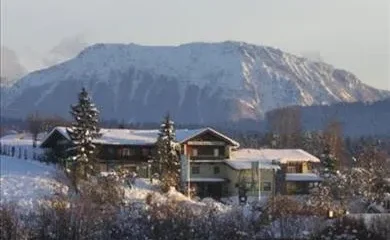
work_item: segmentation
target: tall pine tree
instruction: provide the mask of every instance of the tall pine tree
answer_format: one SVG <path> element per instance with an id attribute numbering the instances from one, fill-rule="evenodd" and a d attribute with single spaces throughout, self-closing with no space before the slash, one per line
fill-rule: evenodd
<path id="1" fill-rule="evenodd" d="M 162 185 L 162 189 L 165 191 L 169 190 L 170 187 L 174 187 L 179 190 L 180 184 L 180 160 L 178 152 L 179 152 L 179 145 L 176 141 L 174 124 L 171 120 L 168 113 L 164 121 L 161 125 L 156 146 L 157 148 L 156 156 L 157 170 L 159 174 Z"/>
<path id="2" fill-rule="evenodd" d="M 334 175 L 336 173 L 337 167 L 337 160 L 333 154 L 332 155 L 331 150 L 329 144 L 326 144 L 323 152 L 322 159 L 323 171 L 323 175 L 326 177 L 330 175 Z"/>
<path id="3" fill-rule="evenodd" d="M 71 157 L 67 165 L 67 171 L 70 172 L 73 184 L 76 190 L 80 179 L 84 179 L 94 171 L 93 167 L 94 163 L 93 158 L 95 147 L 91 140 L 100 137 L 98 123 L 99 112 L 95 106 L 84 87 L 78 96 L 78 102 L 76 105 L 72 105 L 70 113 L 74 119 L 72 126 L 68 131 L 68 133 L 74 145 L 69 150 Z"/>

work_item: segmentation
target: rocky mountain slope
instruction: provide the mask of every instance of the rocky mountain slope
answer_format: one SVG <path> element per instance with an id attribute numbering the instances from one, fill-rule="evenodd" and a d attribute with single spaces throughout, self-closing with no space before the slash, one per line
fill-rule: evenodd
<path id="1" fill-rule="evenodd" d="M 375 89 L 362 83 L 353 74 L 324 63 L 315 62 L 286 53 L 274 48 L 254 45 L 238 42 L 223 42 L 221 43 L 194 43 L 177 46 L 143 46 L 132 44 L 98 44 L 88 47 L 73 59 L 46 69 L 29 74 L 11 87 L 2 98 L 2 114 L 12 117 L 23 117 L 31 111 L 38 110 L 44 113 L 68 117 L 69 105 L 77 100 L 77 94 L 83 85 L 89 90 L 101 111 L 102 119 L 122 119 L 139 122 L 155 122 L 169 110 L 177 122 L 192 123 L 223 122 L 227 120 L 260 119 L 265 112 L 276 108 L 291 105 L 306 106 L 339 102 L 372 101 L 380 100 L 390 96 L 389 92 Z"/>

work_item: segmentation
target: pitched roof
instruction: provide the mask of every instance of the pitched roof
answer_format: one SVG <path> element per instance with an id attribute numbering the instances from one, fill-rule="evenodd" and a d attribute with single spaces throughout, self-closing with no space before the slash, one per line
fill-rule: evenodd
<path id="1" fill-rule="evenodd" d="M 318 158 L 305 151 L 301 149 L 239 149 L 239 150 L 232 152 L 233 156 L 233 159 L 244 161 L 260 161 L 264 162 L 275 161 L 279 163 L 296 162 L 306 161 L 313 162 L 321 162 Z"/>
<path id="2" fill-rule="evenodd" d="M 121 145 L 152 145 L 157 141 L 159 130 L 154 129 L 152 130 L 126 129 L 104 129 L 104 128 L 100 130 L 102 137 L 93 140 L 94 143 L 102 144 Z M 239 146 L 238 142 L 237 142 L 218 132 L 210 128 L 204 128 L 200 129 L 195 129 L 191 130 L 187 129 L 176 129 L 176 140 L 181 143 L 185 142 L 196 136 L 197 136 L 207 131 L 209 131 L 219 136 L 235 146 Z M 66 127 L 55 127 L 42 141 L 42 143 L 46 141 L 51 134 L 55 131 L 57 131 L 70 141 L 70 138 Z"/>
<path id="3" fill-rule="evenodd" d="M 182 143 L 187 141 L 201 134 L 206 132 L 210 132 L 222 138 L 229 143 L 234 146 L 239 147 L 240 145 L 238 142 L 215 130 L 211 128 L 207 127 L 207 128 L 196 129 L 192 130 L 184 129 L 177 129 L 176 132 L 176 137 L 177 141 Z"/>
<path id="4" fill-rule="evenodd" d="M 252 162 L 259 162 L 259 169 L 280 169 L 278 163 L 299 162 L 305 161 L 314 162 L 320 162 L 320 160 L 314 156 L 300 149 L 240 149 L 236 151 L 233 151 L 231 159 L 226 160 L 226 163 L 233 168 L 239 170 L 248 169 L 252 169 Z"/>

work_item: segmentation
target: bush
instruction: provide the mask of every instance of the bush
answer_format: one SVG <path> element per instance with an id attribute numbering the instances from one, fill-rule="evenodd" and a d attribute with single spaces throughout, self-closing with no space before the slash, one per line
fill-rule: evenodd
<path id="1" fill-rule="evenodd" d="M 383 215 L 374 216 L 369 225 L 369 229 L 374 232 L 378 234 L 385 239 L 390 239 L 390 217 L 389 215 L 381 214 Z"/>
<path id="2" fill-rule="evenodd" d="M 363 219 L 356 219 L 344 217 L 336 220 L 333 224 L 323 230 L 311 238 L 314 240 L 341 239 L 346 240 L 350 239 L 356 240 L 354 239 L 363 240 L 387 240 L 379 234 L 372 231 L 367 228 L 365 224 Z"/>
<path id="3" fill-rule="evenodd" d="M 1 204 L 0 207 L 0 239 L 9 240 L 14 240 L 22 239 L 23 237 L 23 227 L 21 226 L 19 217 L 15 210 L 15 206 L 10 204 Z"/>

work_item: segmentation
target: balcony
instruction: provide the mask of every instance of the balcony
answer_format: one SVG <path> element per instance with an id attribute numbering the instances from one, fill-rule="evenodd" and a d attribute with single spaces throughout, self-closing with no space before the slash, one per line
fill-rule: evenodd
<path id="1" fill-rule="evenodd" d="M 192 160 L 223 160 L 228 158 L 224 156 L 219 155 L 221 156 L 207 155 L 198 155 L 196 156 L 190 156 L 188 157 Z"/>

